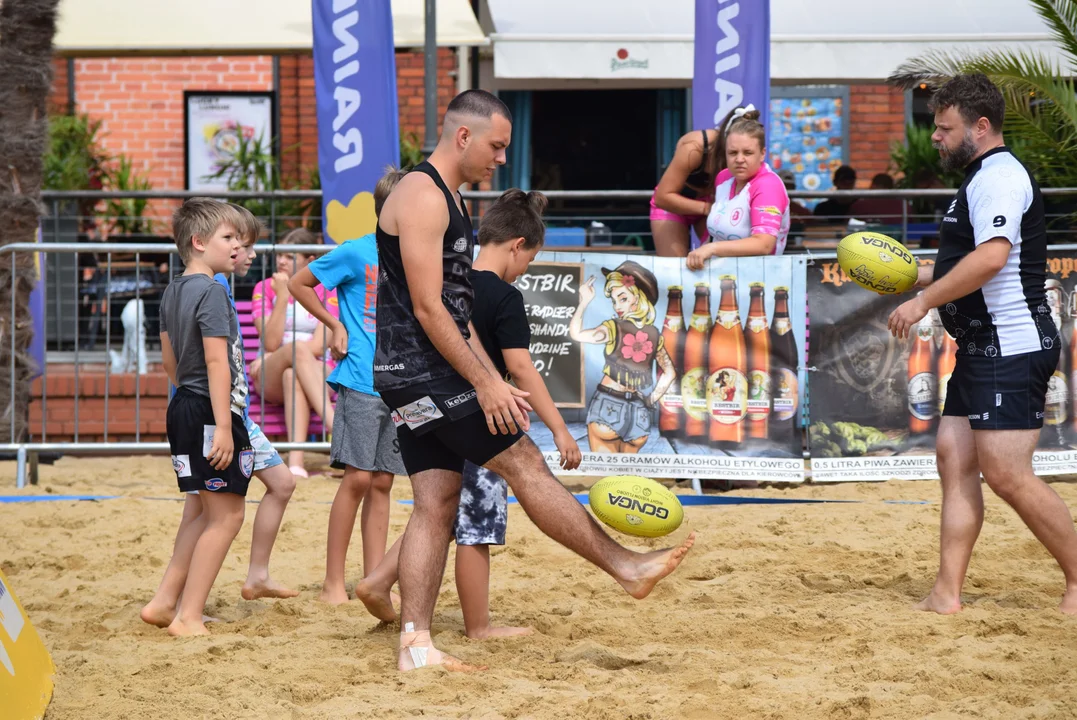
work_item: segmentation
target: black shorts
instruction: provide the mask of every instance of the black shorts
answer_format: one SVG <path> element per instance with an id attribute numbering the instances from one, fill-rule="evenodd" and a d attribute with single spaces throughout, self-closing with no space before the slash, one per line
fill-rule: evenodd
<path id="1" fill-rule="evenodd" d="M 215 421 L 210 399 L 181 387 L 169 402 L 166 419 L 167 434 L 180 492 L 199 491 L 223 492 L 246 496 L 250 478 L 254 467 L 254 454 L 243 418 L 231 411 L 233 447 L 233 460 L 224 471 L 213 468 L 206 456 L 210 451 L 215 430 Z"/>
<path id="2" fill-rule="evenodd" d="M 401 458 L 409 475 L 434 469 L 463 473 L 465 461 L 481 466 L 512 446 L 524 435 L 521 431 L 508 435 L 491 433 L 472 386 L 459 376 L 454 376 L 400 390 L 381 391 L 382 400 L 391 408 L 399 442 Z"/>
<path id="3" fill-rule="evenodd" d="M 973 430 L 1041 429 L 1043 425 L 1046 394 L 1049 380 L 1057 367 L 1061 350 L 1059 346 L 1051 349 L 1010 356 L 992 357 L 957 354 L 955 369 L 947 387 L 943 415 L 967 417 Z"/>

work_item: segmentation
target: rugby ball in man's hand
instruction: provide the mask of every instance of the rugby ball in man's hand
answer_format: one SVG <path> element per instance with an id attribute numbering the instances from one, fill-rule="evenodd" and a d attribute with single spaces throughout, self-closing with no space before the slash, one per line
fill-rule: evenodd
<path id="1" fill-rule="evenodd" d="M 847 236 L 840 241 L 837 247 L 837 259 L 842 270 L 855 282 L 866 289 L 885 295 L 902 293 L 912 288 L 918 280 L 918 268 L 915 258 L 904 245 L 885 235 L 873 232 L 859 232 Z"/>
<path id="2" fill-rule="evenodd" d="M 623 533 L 640 537 L 661 537 L 675 531 L 683 522 L 683 509 L 675 494 L 659 483 L 651 479 L 635 476 L 611 476 L 601 480 L 591 487 L 589 494 L 589 503 L 593 512 L 603 523 Z"/>

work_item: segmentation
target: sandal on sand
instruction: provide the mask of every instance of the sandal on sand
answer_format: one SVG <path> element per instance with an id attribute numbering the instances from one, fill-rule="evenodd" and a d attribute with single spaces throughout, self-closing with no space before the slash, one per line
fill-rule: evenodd
<path id="1" fill-rule="evenodd" d="M 289 467 L 289 469 L 294 476 L 301 478 L 309 478 L 309 475 L 307 471 L 303 466 L 294 465 Z"/>

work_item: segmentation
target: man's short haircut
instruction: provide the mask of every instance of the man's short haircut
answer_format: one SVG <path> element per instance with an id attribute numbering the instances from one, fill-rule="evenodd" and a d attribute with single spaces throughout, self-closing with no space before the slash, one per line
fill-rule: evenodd
<path id="1" fill-rule="evenodd" d="M 995 132 L 1002 132 L 1005 115 L 1005 99 L 996 85 L 984 73 L 969 73 L 955 76 L 936 91 L 929 104 L 930 112 L 937 113 L 954 106 L 968 126 L 972 126 L 982 117 L 986 118 Z"/>
<path id="2" fill-rule="evenodd" d="M 241 227 L 237 227 L 237 231 L 240 236 L 241 242 L 245 245 L 255 244 L 260 237 L 262 236 L 266 229 L 262 222 L 247 208 L 237 204 L 229 203 L 240 215 L 242 219 Z"/>
<path id="3" fill-rule="evenodd" d="M 380 217 L 384 205 L 390 194 L 406 173 L 391 165 L 386 167 L 384 175 L 380 178 L 375 187 L 374 196 L 375 210 L 376 216 Z"/>
<path id="4" fill-rule="evenodd" d="M 210 239 L 222 224 L 230 224 L 238 233 L 242 233 L 244 228 L 244 217 L 232 204 L 205 197 L 197 197 L 189 199 L 173 212 L 172 225 L 173 236 L 181 258 L 186 265 L 193 252 L 193 239 L 196 235 L 205 242 Z"/>
<path id="5" fill-rule="evenodd" d="M 446 116 L 454 115 L 479 117 L 487 119 L 491 118 L 495 115 L 500 115 L 511 123 L 512 115 L 507 105 L 494 95 L 481 89 L 471 89 L 458 94 L 449 104 L 446 111 Z"/>

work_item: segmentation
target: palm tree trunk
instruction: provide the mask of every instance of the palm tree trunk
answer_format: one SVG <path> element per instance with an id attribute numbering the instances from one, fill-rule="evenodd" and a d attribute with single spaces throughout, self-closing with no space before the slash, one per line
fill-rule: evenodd
<path id="1" fill-rule="evenodd" d="M 53 48 L 58 0 L 4 0 L 0 5 L 0 107 L 0 246 L 12 243 L 35 241 L 43 208 L 40 201 L 43 170 L 42 158 L 46 148 L 47 134 L 46 102 L 51 89 Z M 35 364 L 28 352 L 34 329 L 29 307 L 29 296 L 38 279 L 32 253 L 21 253 L 12 263 L 12 256 L 0 256 L 0 443 L 23 440 L 27 429 L 31 379 L 35 373 Z M 14 377 L 11 371 L 14 356 Z"/>

